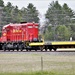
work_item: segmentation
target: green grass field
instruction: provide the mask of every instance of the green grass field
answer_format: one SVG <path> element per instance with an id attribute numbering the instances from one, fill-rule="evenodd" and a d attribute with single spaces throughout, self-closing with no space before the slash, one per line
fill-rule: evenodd
<path id="1" fill-rule="evenodd" d="M 12 53 L 11 54 L 9 53 L 0 53 L 0 75 L 75 75 L 75 55 L 69 55 L 71 56 L 65 55 L 66 56 L 62 55 L 53 55 L 42 53 L 43 54 L 35 53 L 31 53 L 27 54 L 29 53 L 25 54 L 27 53 L 23 54 L 25 53 L 21 54 L 23 53 L 17 53 L 19 54 L 15 53 L 16 54 Z M 43 68 L 41 72 L 41 70 L 42 66 L 41 68 L 41 56 L 43 59 Z"/>
<path id="2" fill-rule="evenodd" d="M 61 73 L 54 72 L 42 71 L 44 72 L 38 71 L 40 72 L 29 72 L 25 73 L 27 72 L 23 73 L 0 73 L 0 75 L 75 75 L 75 74 L 65 74 L 61 72 Z"/>
<path id="3" fill-rule="evenodd" d="M 23 73 L 0 73 L 0 75 L 64 75 L 66 74 L 60 73 L 49 72 L 43 71 L 44 72 L 38 71 L 40 72 L 35 72 Z M 70 75 L 75 75 L 73 74 L 67 74 Z"/>

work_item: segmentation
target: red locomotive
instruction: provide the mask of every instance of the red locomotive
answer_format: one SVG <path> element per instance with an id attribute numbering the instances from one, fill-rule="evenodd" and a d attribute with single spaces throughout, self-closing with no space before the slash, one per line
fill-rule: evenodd
<path id="1" fill-rule="evenodd" d="M 3 50 L 7 50 L 14 49 L 12 50 L 16 49 L 19 50 L 19 49 L 23 50 L 21 49 L 28 49 L 29 45 L 28 47 L 29 42 L 38 42 L 39 41 L 38 34 L 38 27 L 39 27 L 37 23 L 26 23 L 14 24 L 10 23 L 12 24 L 5 25 L 2 30 L 2 35 L 0 39 L 0 48 L 5 49 Z"/>

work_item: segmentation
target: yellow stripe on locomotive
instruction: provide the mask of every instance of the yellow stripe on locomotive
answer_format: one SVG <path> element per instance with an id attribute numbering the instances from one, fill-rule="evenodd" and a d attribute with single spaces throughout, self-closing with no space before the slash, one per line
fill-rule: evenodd
<path id="1" fill-rule="evenodd" d="M 44 42 L 33 42 L 28 44 L 30 45 L 28 46 L 39 46 L 44 45 Z"/>

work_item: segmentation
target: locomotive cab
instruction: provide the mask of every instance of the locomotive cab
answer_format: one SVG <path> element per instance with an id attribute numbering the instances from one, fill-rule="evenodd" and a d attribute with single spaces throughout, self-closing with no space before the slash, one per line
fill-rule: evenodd
<path id="1" fill-rule="evenodd" d="M 9 24 L 7 27 L 3 27 L 2 32 L 2 41 L 5 42 L 11 41 L 12 34 L 11 36 L 12 30 L 12 28 Z"/>

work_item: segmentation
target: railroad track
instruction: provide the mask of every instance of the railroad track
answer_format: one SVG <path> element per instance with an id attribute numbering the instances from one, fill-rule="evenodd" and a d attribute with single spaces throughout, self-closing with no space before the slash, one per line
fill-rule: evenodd
<path id="1" fill-rule="evenodd" d="M 65 49 L 63 50 L 51 51 L 47 50 L 49 51 L 42 50 L 44 51 L 36 50 L 38 51 L 33 50 L 29 51 L 23 50 L 24 51 L 18 50 L 20 51 L 14 50 L 15 51 L 12 50 L 8 51 L 10 50 L 2 51 L 4 50 L 0 50 L 0 52 L 75 52 L 75 50 L 70 50 L 72 49 L 68 50 Z"/>
<path id="2" fill-rule="evenodd" d="M 11 51 L 13 50 L 9 51 L 6 51 L 0 50 L 0 54 L 11 55 L 12 57 L 13 54 L 18 55 L 16 54 L 23 55 L 32 55 L 30 56 L 34 55 L 38 55 L 41 56 L 45 55 L 54 56 L 61 56 L 59 57 L 64 56 L 75 56 L 75 51 L 71 50 L 73 51 L 41 51 L 43 52 L 39 51 Z"/>

